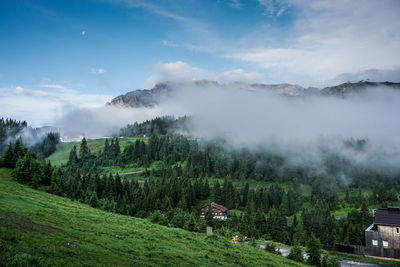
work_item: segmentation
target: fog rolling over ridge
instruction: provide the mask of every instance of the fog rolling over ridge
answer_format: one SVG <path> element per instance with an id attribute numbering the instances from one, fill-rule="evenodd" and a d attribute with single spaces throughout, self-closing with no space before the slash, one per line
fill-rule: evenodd
<path id="1" fill-rule="evenodd" d="M 153 106 L 149 107 L 132 108 L 109 106 L 97 109 L 77 110 L 67 115 L 59 121 L 60 126 L 73 128 L 85 132 L 88 137 L 96 137 L 108 135 L 114 130 L 127 124 L 164 115 L 191 115 L 190 135 L 208 140 L 222 138 L 235 147 L 247 147 L 253 149 L 263 148 L 287 156 L 294 162 L 317 162 L 321 160 L 320 151 L 336 151 L 347 158 L 360 162 L 380 166 L 400 166 L 400 94 L 400 90 L 384 86 L 369 87 L 364 90 L 348 94 L 344 97 L 323 95 L 319 92 L 303 91 L 299 94 L 278 94 L 273 90 L 258 88 L 244 83 L 222 84 L 207 82 L 202 83 L 194 82 L 180 83 L 176 82 L 168 85 L 174 87 Z M 369 140 L 362 153 L 346 148 L 343 142 L 351 138 Z"/>

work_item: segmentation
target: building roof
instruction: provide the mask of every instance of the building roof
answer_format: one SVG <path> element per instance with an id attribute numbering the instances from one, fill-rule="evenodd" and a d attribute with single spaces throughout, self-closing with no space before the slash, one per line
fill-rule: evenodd
<path id="1" fill-rule="evenodd" d="M 379 225 L 396 225 L 400 226 L 400 208 L 394 208 L 388 207 L 390 208 L 382 208 L 376 209 L 375 217 L 374 219 L 374 223 Z"/>
<path id="2" fill-rule="evenodd" d="M 227 208 L 214 202 L 212 202 L 211 205 L 213 208 L 220 210 L 223 212 L 227 212 L 228 210 Z M 207 207 L 210 205 L 206 205 L 202 207 L 202 209 Z"/>

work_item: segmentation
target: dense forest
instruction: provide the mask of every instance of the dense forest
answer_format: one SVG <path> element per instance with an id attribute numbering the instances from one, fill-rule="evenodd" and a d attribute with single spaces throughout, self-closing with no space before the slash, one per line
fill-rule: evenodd
<path id="1" fill-rule="evenodd" d="M 0 118 L 0 154 L 2 155 L 8 147 L 12 146 L 11 142 L 12 143 L 17 141 L 17 139 L 19 143 L 25 142 L 25 147 L 30 148 L 31 151 L 35 153 L 38 157 L 43 158 L 47 157 L 55 152 L 57 143 L 61 140 L 58 132 L 44 131 L 40 129 L 29 127 L 26 121 L 20 121 L 8 118 Z"/>
<path id="2" fill-rule="evenodd" d="M 61 196 L 65 196 L 104 210 L 137 217 L 148 218 L 154 223 L 194 231 L 204 232 L 207 225 L 215 227 L 215 233 L 230 237 L 235 232 L 255 238 L 262 238 L 292 245 L 320 244 L 323 249 L 334 250 L 336 243 L 360 245 L 364 244 L 364 231 L 373 221 L 367 207 L 371 205 L 387 206 L 397 201 L 399 184 L 392 173 L 386 173 L 371 169 L 359 169 L 355 166 L 346 168 L 352 180 L 350 184 L 344 185 L 336 175 L 341 162 L 341 158 L 330 157 L 329 165 L 336 168 L 328 168 L 323 173 L 308 166 L 291 166 L 283 157 L 263 151 L 256 152 L 245 149 L 236 150 L 228 147 L 223 143 L 202 141 L 168 131 L 171 118 L 159 118 L 136 125 L 130 135 L 137 136 L 135 142 L 121 149 L 119 138 L 105 139 L 103 149 L 97 153 L 92 153 L 84 137 L 79 147 L 74 146 L 70 153 L 68 162 L 59 168 L 51 166 L 49 162 L 42 160 L 38 154 L 49 155 L 53 149 L 48 150 L 49 144 L 56 144 L 57 135 L 49 134 L 43 142 L 29 150 L 19 140 L 9 145 L 0 163 L 6 167 L 13 168 L 13 174 L 16 180 Z M 214 220 L 211 216 L 199 217 L 199 204 L 215 202 L 235 211 L 227 221 Z M 140 175 L 140 179 L 125 179 L 118 174 L 107 173 L 101 167 L 133 165 L 144 170 Z M 353 208 L 346 217 L 338 219 L 332 213 L 344 205 L 351 205 Z M 364 141 L 350 141 L 348 145 L 362 146 Z M 310 196 L 304 194 L 303 186 L 311 188 Z M 260 182 L 257 186 L 250 186 L 252 180 Z M 366 191 L 373 192 L 365 195 Z"/>
<path id="3" fill-rule="evenodd" d="M 1 118 L 0 121 L 0 152 L 2 155 L 4 151 L 7 146 L 7 143 L 8 139 L 13 138 L 23 129 L 27 127 L 27 122 L 25 121 L 18 121 L 13 119 L 5 118 L 7 119 Z"/>

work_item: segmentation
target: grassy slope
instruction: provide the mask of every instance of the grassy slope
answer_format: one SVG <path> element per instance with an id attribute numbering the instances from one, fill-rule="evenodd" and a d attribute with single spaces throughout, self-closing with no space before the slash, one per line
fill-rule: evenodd
<path id="1" fill-rule="evenodd" d="M 75 144 L 79 153 L 79 150 L 80 142 L 68 142 L 66 143 L 58 143 L 56 152 L 49 156 L 47 159 L 50 160 L 53 165 L 59 166 L 62 164 L 67 162 L 69 157 L 69 153 Z M 88 140 L 88 146 L 91 152 L 96 153 L 104 148 L 105 138 L 101 138 L 99 139 Z M 122 150 L 129 144 L 134 144 L 136 138 L 131 137 L 127 137 L 125 138 L 121 138 L 119 139 L 121 151 Z M 109 142 L 111 141 L 109 137 Z"/>
<path id="2" fill-rule="evenodd" d="M 126 266 L 130 265 L 209 266 L 221 265 L 252 266 L 303 266 L 283 258 L 251 247 L 232 243 L 227 239 L 216 236 L 209 238 L 204 234 L 192 233 L 179 229 L 169 228 L 152 224 L 146 220 L 104 212 L 68 199 L 48 194 L 17 183 L 11 179 L 9 169 L 0 169 L 0 232 L 1 242 L 10 247 L 13 255 L 24 252 L 39 257 L 42 262 L 56 266 L 62 265 L 75 266 Z M 6 236 L 17 235 L 17 241 L 7 240 Z"/>

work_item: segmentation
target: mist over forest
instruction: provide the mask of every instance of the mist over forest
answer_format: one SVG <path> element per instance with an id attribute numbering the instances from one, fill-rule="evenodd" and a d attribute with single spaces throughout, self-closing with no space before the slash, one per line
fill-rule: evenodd
<path id="1" fill-rule="evenodd" d="M 398 134 L 400 125 L 396 114 L 400 114 L 400 89 L 384 86 L 370 86 L 361 91 L 350 92 L 347 96 L 321 94 L 316 91 L 309 93 L 305 88 L 301 95 L 280 94 L 273 90 L 255 89 L 246 83 L 222 84 L 207 82 L 198 83 L 192 82 L 172 82 L 168 85 L 174 89 L 166 95 L 162 95 L 158 104 L 152 107 L 137 107 L 105 106 L 101 108 L 74 110 L 55 122 L 58 127 L 84 133 L 86 137 L 93 138 L 116 135 L 120 127 L 166 115 L 181 116 L 190 116 L 184 131 L 177 131 L 192 137 L 207 140 L 221 139 L 234 148 L 246 148 L 256 151 L 264 150 L 286 157 L 292 164 L 321 164 L 321 154 L 330 151 L 350 161 L 368 166 L 398 168 L 400 161 L 400 138 Z M 355 149 L 347 144 L 359 141 L 363 142 L 362 148 Z"/>

